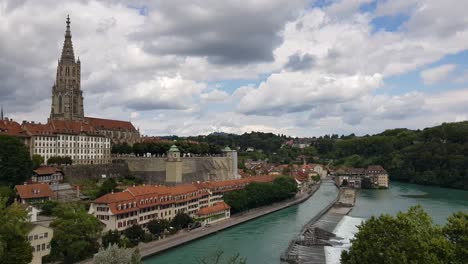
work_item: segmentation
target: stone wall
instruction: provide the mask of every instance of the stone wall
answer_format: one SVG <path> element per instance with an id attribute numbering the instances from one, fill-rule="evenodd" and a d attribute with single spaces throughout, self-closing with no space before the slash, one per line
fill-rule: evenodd
<path id="1" fill-rule="evenodd" d="M 232 162 L 231 158 L 225 157 L 182 157 L 182 182 L 189 183 L 196 181 L 216 181 L 221 180 L 234 179 L 233 173 Z M 131 174 L 143 179 L 149 184 L 165 183 L 165 177 L 166 163 L 165 158 L 151 157 L 153 158 L 131 157 L 115 159 L 114 162 L 121 162 L 128 165 L 128 168 Z"/>
<path id="2" fill-rule="evenodd" d="M 108 178 L 112 177 L 113 178 L 126 176 L 130 174 L 127 164 L 123 163 L 116 164 L 115 162 L 111 164 L 103 164 L 85 165 L 81 165 L 63 166 L 62 169 L 66 177 L 74 179 L 100 179 L 104 174 Z"/>

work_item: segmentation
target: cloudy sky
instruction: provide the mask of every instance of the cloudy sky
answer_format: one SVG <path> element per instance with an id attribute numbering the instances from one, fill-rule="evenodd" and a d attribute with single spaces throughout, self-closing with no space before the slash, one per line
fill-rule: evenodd
<path id="1" fill-rule="evenodd" d="M 468 120 L 468 1 L 450 0 L 345 0 L 341 1 L 265 0 L 239 1 L 235 0 L 105 1 L 0 0 L 0 102 L 7 116 L 20 122 L 24 120 L 46 121 L 50 111 L 51 89 L 64 37 L 66 15 L 70 14 L 75 56 L 79 56 L 82 64 L 82 88 L 85 99 L 85 114 L 89 116 L 130 120 L 146 135 L 186 135 L 205 134 L 217 131 L 237 133 L 260 131 L 288 134 L 294 136 L 318 136 L 326 133 L 349 134 L 377 133 L 385 129 L 398 127 L 421 128 L 447 122 Z"/>

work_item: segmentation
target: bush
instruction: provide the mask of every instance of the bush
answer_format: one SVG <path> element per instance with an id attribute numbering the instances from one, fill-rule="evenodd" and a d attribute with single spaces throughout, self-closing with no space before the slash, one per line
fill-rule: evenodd
<path id="1" fill-rule="evenodd" d="M 165 229 L 166 229 L 170 226 L 170 222 L 164 219 L 159 219 L 157 220 L 152 220 L 147 224 L 147 228 L 151 234 L 158 236 L 162 233 L 163 233 Z"/>

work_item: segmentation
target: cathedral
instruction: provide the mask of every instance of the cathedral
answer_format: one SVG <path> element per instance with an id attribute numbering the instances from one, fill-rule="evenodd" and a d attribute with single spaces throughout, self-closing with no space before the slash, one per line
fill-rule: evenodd
<path id="1" fill-rule="evenodd" d="M 101 134 L 110 138 L 114 144 L 121 143 L 126 143 L 132 145 L 140 140 L 140 136 L 139 131 L 135 128 L 131 122 L 125 121 L 105 119 L 84 116 L 83 93 L 81 89 L 81 63 L 78 57 L 75 61 L 75 56 L 74 52 L 70 27 L 71 22 L 69 17 L 67 17 L 66 24 L 65 38 L 60 59 L 59 58 L 56 74 L 56 80 L 52 88 L 52 97 L 50 117 L 49 120 L 58 120 L 81 121 L 92 126 Z"/>
<path id="2" fill-rule="evenodd" d="M 50 118 L 56 120 L 71 120 L 84 121 L 83 97 L 81 89 L 80 74 L 81 76 L 81 64 L 79 58 L 75 62 L 75 59 L 70 28 L 70 20 L 67 16 L 65 38 L 60 59 L 59 58 L 56 74 L 56 81 L 52 88 L 52 104 Z"/>
<path id="3" fill-rule="evenodd" d="M 58 156 L 63 157 L 67 156 L 72 159 L 73 164 L 105 164 L 111 162 L 111 148 L 112 144 L 126 143 L 130 145 L 140 141 L 140 134 L 130 121 L 115 120 L 84 116 L 84 100 L 81 88 L 81 63 L 79 59 L 75 60 L 70 27 L 70 20 L 67 16 L 65 38 L 61 55 L 59 59 L 56 74 L 56 80 L 52 87 L 52 98 L 50 115 L 46 124 L 24 121 L 20 124 L 12 120 L 3 117 L 3 107 L 0 114 L 0 135 L 7 135 L 16 137 L 23 141 L 28 147 L 31 155 L 41 155 L 47 163 L 49 158 Z"/>

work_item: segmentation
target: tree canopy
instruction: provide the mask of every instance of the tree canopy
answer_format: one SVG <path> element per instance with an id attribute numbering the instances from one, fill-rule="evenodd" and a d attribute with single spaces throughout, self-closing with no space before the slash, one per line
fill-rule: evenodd
<path id="1" fill-rule="evenodd" d="M 388 263 L 442 263 L 464 263 L 467 257 L 468 215 L 465 213 L 458 213 L 449 218 L 448 224 L 443 228 L 433 224 L 432 220 L 428 214 L 423 210 L 421 206 L 411 207 L 407 212 L 400 212 L 395 217 L 388 215 L 382 215 L 379 217 L 372 217 L 360 226 L 358 232 L 352 240 L 352 245 L 349 252 L 343 251 L 341 258 L 341 263 L 345 264 Z"/>
<path id="2" fill-rule="evenodd" d="M 28 216 L 26 210 L 18 204 L 14 204 L 9 207 L 6 207 L 6 199 L 0 197 L 0 264 L 14 263 L 17 264 L 26 264 L 31 262 L 32 258 L 32 249 L 27 239 L 27 235 L 31 227 L 28 222 Z"/>
<path id="3" fill-rule="evenodd" d="M 51 250 L 50 259 L 62 261 L 66 263 L 73 263 L 91 256 L 99 250 L 98 238 L 100 237 L 103 226 L 95 217 L 87 213 L 83 205 L 79 204 L 68 204 L 61 204 L 54 209 L 54 214 L 57 218 L 50 225 L 54 230 L 54 235 L 51 244 Z"/>
<path id="4" fill-rule="evenodd" d="M 19 139 L 10 136 L 0 135 L 0 184 L 3 185 L 12 186 L 23 183 L 27 179 L 31 176 L 32 164 L 30 156 L 29 151 L 26 145 L 22 143 Z"/>
<path id="5" fill-rule="evenodd" d="M 231 206 L 231 213 L 237 213 L 250 209 L 270 204 L 290 198 L 294 197 L 297 191 L 297 184 L 294 178 L 286 176 L 280 176 L 275 179 L 273 183 L 250 183 L 243 189 L 226 193 L 223 198 L 226 203 Z"/>

